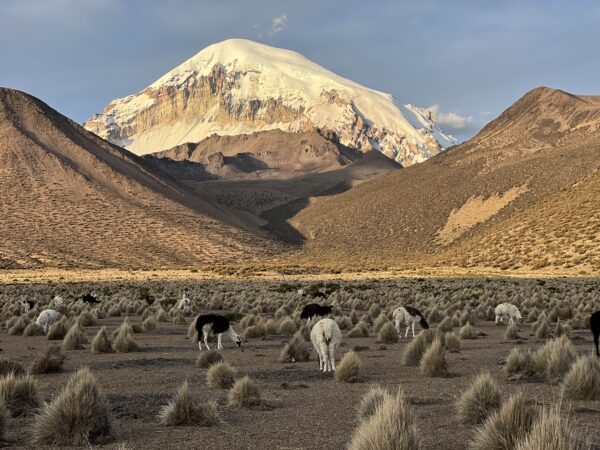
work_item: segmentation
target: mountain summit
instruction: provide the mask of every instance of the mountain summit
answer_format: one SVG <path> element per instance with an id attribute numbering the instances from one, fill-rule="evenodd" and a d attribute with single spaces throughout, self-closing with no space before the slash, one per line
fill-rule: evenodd
<path id="1" fill-rule="evenodd" d="M 198 142 L 211 135 L 236 135 L 276 129 L 289 132 L 305 132 L 321 130 L 334 134 L 341 144 L 363 151 L 378 150 L 406 166 L 421 161 L 456 143 L 454 138 L 443 133 L 424 110 L 408 105 L 398 107 L 391 95 L 367 88 L 333 73 L 293 51 L 276 48 L 243 39 L 231 39 L 209 46 L 137 94 L 114 100 L 99 114 L 95 115 L 84 124 L 85 128 L 140 155 L 164 150 L 190 142 Z"/>

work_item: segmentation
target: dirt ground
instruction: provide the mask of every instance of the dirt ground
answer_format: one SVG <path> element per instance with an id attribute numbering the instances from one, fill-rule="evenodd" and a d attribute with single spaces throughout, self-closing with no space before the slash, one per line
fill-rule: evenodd
<path id="1" fill-rule="evenodd" d="M 503 339 L 505 328 L 489 322 L 479 322 L 475 328 L 488 336 L 473 340 L 462 340 L 460 353 L 447 353 L 448 366 L 454 376 L 447 378 L 424 378 L 417 368 L 402 366 L 400 357 L 408 341 L 382 346 L 374 337 L 354 339 L 344 338 L 336 359 L 355 346 L 366 347 L 360 351 L 362 381 L 354 384 L 339 384 L 332 375 L 319 373 L 313 349 L 309 363 L 278 363 L 278 354 L 287 338 L 276 336 L 247 340 L 239 350 L 230 342 L 225 342 L 224 357 L 236 368 L 238 376 L 248 375 L 258 383 L 265 404 L 254 409 L 237 409 L 227 406 L 227 391 L 207 389 L 205 381 L 206 370 L 194 366 L 200 350 L 187 336 L 187 326 L 160 323 L 155 331 L 134 335 L 142 350 L 138 353 L 93 355 L 89 344 L 82 350 L 68 352 L 64 373 L 36 375 L 42 399 L 50 400 L 66 382 L 69 376 L 81 366 L 90 367 L 107 395 L 112 409 L 114 440 L 101 448 L 118 448 L 122 443 L 133 449 L 174 449 L 197 448 L 243 449 L 343 449 L 348 443 L 356 424 L 356 412 L 361 396 L 371 384 L 377 383 L 392 389 L 402 385 L 414 410 L 427 449 L 463 449 L 473 433 L 473 428 L 458 423 L 453 402 L 477 372 L 488 370 L 499 382 L 507 394 L 521 390 L 531 402 L 549 404 L 559 401 L 559 386 L 543 382 L 508 382 L 500 364 L 515 344 Z M 192 426 L 168 427 L 157 425 L 157 413 L 184 380 L 189 381 L 192 392 L 202 399 L 216 400 L 225 423 L 219 427 L 205 428 Z M 600 448 L 600 401 L 564 402 L 562 408 L 576 430 Z M 9 336 L 3 328 L 0 337 L 1 357 L 15 359 L 28 368 L 33 357 L 50 343 L 43 337 Z M 10 419 L 5 445 L 15 448 L 33 448 L 28 442 L 34 417 Z M 583 330 L 572 333 L 573 341 L 580 355 L 592 350 L 591 334 Z M 100 320 L 98 326 L 86 327 L 86 333 L 90 341 L 100 326 L 106 325 L 110 332 L 123 322 L 121 317 Z M 529 333 L 530 326 L 522 326 L 522 348 L 534 348 L 540 345 Z"/>

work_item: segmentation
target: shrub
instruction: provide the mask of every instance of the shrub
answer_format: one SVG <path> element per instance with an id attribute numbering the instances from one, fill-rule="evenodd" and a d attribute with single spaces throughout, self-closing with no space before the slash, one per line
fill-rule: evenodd
<path id="1" fill-rule="evenodd" d="M 516 445 L 531 429 L 536 416 L 536 410 L 527 404 L 521 393 L 517 393 L 508 398 L 497 412 L 492 413 L 480 427 L 476 430 L 475 435 L 469 446 L 470 450 L 494 450 L 492 449 L 507 450 L 514 449 Z"/>
<path id="2" fill-rule="evenodd" d="M 178 312 L 173 321 L 174 324 L 177 325 L 187 325 L 187 322 L 185 318 L 182 313 Z"/>
<path id="3" fill-rule="evenodd" d="M 501 391 L 495 380 L 491 377 L 489 373 L 483 373 L 478 375 L 468 389 L 462 394 L 457 403 L 458 418 L 465 424 L 478 424 L 483 422 L 488 416 L 492 412 L 498 409 L 501 404 Z"/>
<path id="4" fill-rule="evenodd" d="M 109 415 L 109 407 L 107 399 L 99 387 L 95 377 L 88 368 L 81 368 L 69 380 L 66 386 L 52 402 L 43 406 L 41 413 L 37 416 L 34 426 L 33 435 L 35 443 L 40 445 L 59 446 L 83 446 L 109 435 L 111 427 Z"/>
<path id="5" fill-rule="evenodd" d="M 308 349 L 301 331 L 298 331 L 293 337 L 290 342 L 285 345 L 280 354 L 279 360 L 282 362 L 292 362 L 309 361 L 309 354 Z"/>
<path id="6" fill-rule="evenodd" d="M 405 450 L 418 450 L 422 448 L 421 436 L 417 428 L 413 414 L 408 407 L 404 393 L 399 389 L 395 396 L 390 395 L 383 401 L 381 405 L 369 419 L 361 422 L 354 434 L 348 449 L 353 450 L 380 450 L 384 449 Z"/>
<path id="7" fill-rule="evenodd" d="M 390 395 L 387 390 L 378 385 L 370 387 L 368 391 L 362 396 L 358 411 L 358 419 L 360 423 L 366 421 L 374 415 L 377 409 Z"/>
<path id="8" fill-rule="evenodd" d="M 201 368 L 208 368 L 214 364 L 223 361 L 223 357 L 217 350 L 213 350 L 202 351 L 196 361 L 196 365 Z"/>
<path id="9" fill-rule="evenodd" d="M 0 379 L 0 402 L 5 405 L 13 416 L 17 416 L 26 413 L 28 410 L 39 407 L 39 402 L 37 384 L 34 378 L 30 376 L 18 377 L 11 373 Z"/>
<path id="10" fill-rule="evenodd" d="M 524 437 L 516 446 L 516 450 L 582 450 L 585 448 L 589 449 L 591 446 L 585 446 L 578 442 L 568 423 L 561 418 L 558 406 L 551 408 L 544 408 L 533 425 L 529 434 Z"/>
<path id="11" fill-rule="evenodd" d="M 66 358 L 60 347 L 56 344 L 51 346 L 47 347 L 43 354 L 34 359 L 33 365 L 30 370 L 30 373 L 35 374 L 39 374 L 54 373 L 62 371 L 63 364 Z"/>
<path id="12" fill-rule="evenodd" d="M 518 331 L 518 327 L 516 323 L 511 323 L 507 328 L 505 334 L 505 338 L 509 340 L 514 340 L 519 339 Z"/>
<path id="13" fill-rule="evenodd" d="M 83 311 L 79 316 L 78 320 L 81 326 L 84 327 L 91 326 L 95 326 L 97 323 L 96 317 L 95 317 L 88 311 Z"/>
<path id="14" fill-rule="evenodd" d="M 19 317 L 15 323 L 9 328 L 8 333 L 10 335 L 22 335 L 23 332 L 29 323 L 29 321 L 23 317 Z"/>
<path id="15" fill-rule="evenodd" d="M 440 324 L 439 323 L 438 329 L 443 332 L 449 332 L 453 331 L 454 325 L 453 327 L 452 318 L 450 317 L 445 317 Z"/>
<path id="16" fill-rule="evenodd" d="M 336 374 L 335 374 L 337 381 L 341 382 L 350 383 L 355 382 L 359 380 L 360 363 L 360 359 L 357 353 L 352 350 L 345 354 L 336 368 Z"/>
<path id="17" fill-rule="evenodd" d="M 543 320 L 537 328 L 535 332 L 535 335 L 537 339 L 547 339 L 549 336 L 549 325 L 547 320 Z"/>
<path id="18" fill-rule="evenodd" d="M 266 335 L 266 332 L 265 327 L 261 324 L 263 323 L 260 323 L 247 327 L 244 331 L 243 335 L 245 339 L 249 339 L 258 338 Z"/>
<path id="19" fill-rule="evenodd" d="M 113 350 L 120 353 L 135 352 L 139 351 L 139 348 L 133 337 L 133 332 L 130 327 L 122 326 L 126 324 L 124 323 L 119 330 L 116 336 L 112 345 Z"/>
<path id="20" fill-rule="evenodd" d="M 243 379 L 237 380 L 233 386 L 229 391 L 228 397 L 229 405 L 237 407 L 252 407 L 260 404 L 261 400 L 259 391 L 254 382 L 246 375 Z"/>
<path id="21" fill-rule="evenodd" d="M 26 371 L 24 367 L 19 363 L 15 361 L 8 359 L 0 359 L 0 376 L 4 376 L 8 375 L 12 373 L 17 376 L 24 375 Z"/>
<path id="22" fill-rule="evenodd" d="M 63 340 L 62 344 L 63 350 L 75 350 L 82 349 L 84 344 L 88 342 L 83 329 L 79 324 L 80 323 L 75 322 L 71 327 Z"/>
<path id="23" fill-rule="evenodd" d="M 108 311 L 108 315 L 111 317 L 117 317 L 121 316 L 121 311 L 119 307 L 115 305 L 111 307 L 110 307 Z"/>
<path id="24" fill-rule="evenodd" d="M 447 350 L 452 353 L 458 353 L 460 350 L 460 340 L 458 336 L 453 332 L 448 332 L 444 334 L 445 347 L 446 349 Z"/>
<path id="25" fill-rule="evenodd" d="M 448 375 L 447 364 L 445 357 L 445 351 L 440 338 L 436 338 L 423 355 L 419 365 L 421 373 L 427 376 L 434 377 L 440 377 Z"/>
<path id="26" fill-rule="evenodd" d="M 102 326 L 95 336 L 92 341 L 92 352 L 97 354 L 102 353 L 110 353 L 113 351 L 111 343 L 108 338 L 106 330 L 106 326 Z"/>
<path id="27" fill-rule="evenodd" d="M 23 332 L 23 336 L 27 337 L 30 336 L 44 336 L 45 334 L 43 328 L 36 324 L 37 323 L 32 322 L 25 328 Z"/>
<path id="28" fill-rule="evenodd" d="M 462 339 L 475 339 L 476 337 L 475 333 L 470 323 L 468 321 L 465 325 L 460 328 L 459 333 L 459 337 Z"/>
<path id="29" fill-rule="evenodd" d="M 403 364 L 409 366 L 418 366 L 424 353 L 435 338 L 435 333 L 431 330 L 424 330 L 416 336 L 406 348 L 403 354 Z"/>
<path id="30" fill-rule="evenodd" d="M 156 319 L 151 315 L 145 319 L 143 323 L 143 327 L 144 331 L 152 331 L 156 329 L 157 325 Z"/>
<path id="31" fill-rule="evenodd" d="M 562 391 L 566 398 L 574 400 L 600 400 L 600 362 L 596 356 L 591 355 L 578 358 L 575 363 L 570 369 L 564 378 L 562 386 Z"/>
<path id="32" fill-rule="evenodd" d="M 167 405 L 163 407 L 159 414 L 159 420 L 161 424 L 171 426 L 193 424 L 203 426 L 214 426 L 220 424 L 221 420 L 218 412 L 216 402 L 210 401 L 196 405 L 195 400 L 190 393 L 188 383 L 186 382 L 181 385 L 173 399 Z"/>
<path id="33" fill-rule="evenodd" d="M 143 323 L 137 323 L 135 322 L 131 324 L 131 326 L 133 333 L 137 334 L 142 333 L 145 331 L 144 328 Z"/>
<path id="34" fill-rule="evenodd" d="M 286 318 L 280 323 L 278 331 L 279 334 L 292 336 L 297 330 L 297 329 L 296 325 L 292 319 L 288 318 Z"/>
<path id="35" fill-rule="evenodd" d="M 158 312 L 157 310 L 156 318 L 158 322 L 166 322 L 168 321 L 168 317 L 165 311 L 161 308 L 159 308 Z"/>
<path id="36" fill-rule="evenodd" d="M 235 379 L 234 374 L 234 370 L 230 364 L 226 362 L 220 362 L 213 365 L 208 369 L 207 376 L 207 384 L 210 388 L 217 389 L 229 389 L 234 383 Z"/>
<path id="37" fill-rule="evenodd" d="M 394 326 L 391 322 L 387 322 L 380 330 L 378 336 L 378 342 L 387 344 L 391 344 L 396 343 L 400 340 L 397 332 Z"/>
<path id="38" fill-rule="evenodd" d="M 534 356 L 529 350 L 526 354 L 522 352 L 517 348 L 513 348 L 508 357 L 506 362 L 505 371 L 508 375 L 519 374 L 527 376 L 531 376 L 537 373 L 537 368 L 535 363 Z"/>
<path id="39" fill-rule="evenodd" d="M 567 337 L 563 336 L 549 341 L 535 353 L 535 362 L 539 372 L 545 376 L 549 380 L 553 380 L 562 379 L 574 362 L 577 356 L 576 352 L 572 343 Z"/>
<path id="40" fill-rule="evenodd" d="M 66 336 L 67 332 L 66 322 L 67 320 L 65 316 L 62 316 L 59 320 L 52 324 L 48 330 L 47 339 L 50 340 L 62 340 Z"/>

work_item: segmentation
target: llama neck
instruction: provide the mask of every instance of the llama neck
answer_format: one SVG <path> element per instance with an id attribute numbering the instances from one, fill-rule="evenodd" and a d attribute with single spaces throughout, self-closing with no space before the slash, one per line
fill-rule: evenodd
<path id="1" fill-rule="evenodd" d="M 238 338 L 238 336 L 231 326 L 230 326 L 226 332 L 230 339 L 235 342 Z"/>

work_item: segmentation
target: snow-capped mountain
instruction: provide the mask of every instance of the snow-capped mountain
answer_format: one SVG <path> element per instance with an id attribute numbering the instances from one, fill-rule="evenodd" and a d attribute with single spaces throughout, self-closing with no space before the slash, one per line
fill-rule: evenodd
<path id="1" fill-rule="evenodd" d="M 425 110 L 409 105 L 398 107 L 391 95 L 367 88 L 333 73 L 293 51 L 276 48 L 243 39 L 231 39 L 210 46 L 168 73 L 139 93 L 111 101 L 102 114 L 95 115 L 84 124 L 87 129 L 140 155 L 167 149 L 188 142 L 198 142 L 212 134 L 234 135 L 274 129 L 292 132 L 319 130 L 333 131 L 342 144 L 364 151 L 376 149 L 404 165 L 419 162 L 457 142 L 438 128 Z"/>

